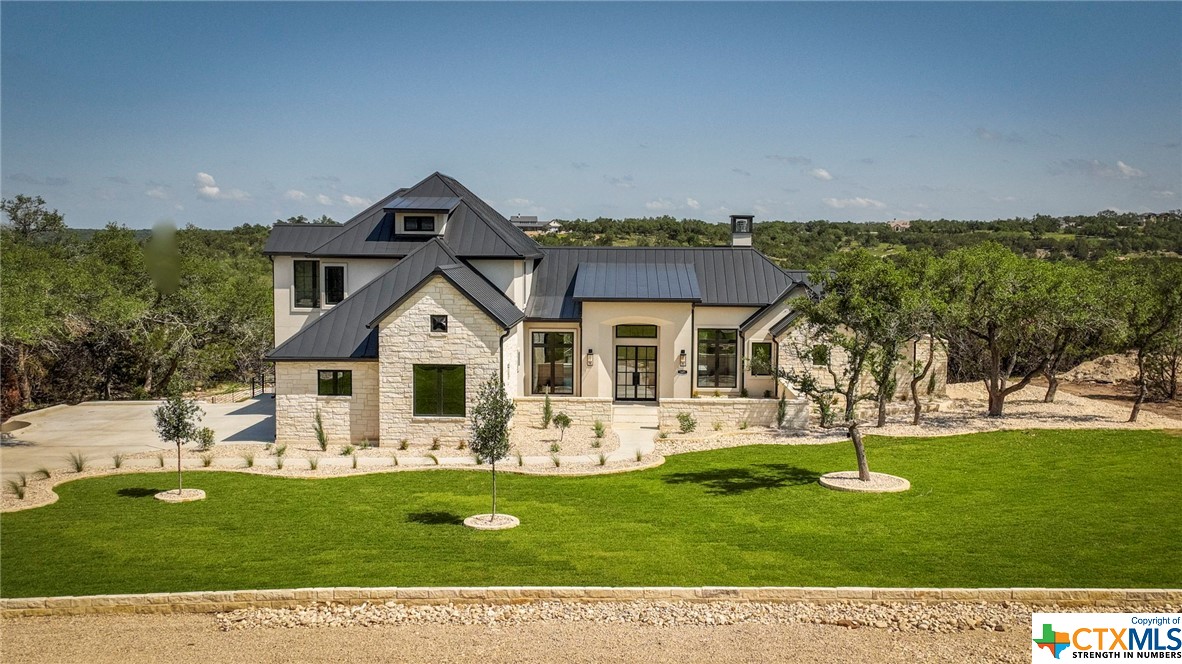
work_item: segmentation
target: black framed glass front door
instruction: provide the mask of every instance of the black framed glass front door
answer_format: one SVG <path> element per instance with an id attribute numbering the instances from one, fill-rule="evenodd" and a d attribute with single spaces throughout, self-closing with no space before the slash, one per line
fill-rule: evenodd
<path id="1" fill-rule="evenodd" d="M 657 369 L 657 346 L 616 346 L 615 399 L 622 401 L 656 401 Z"/>

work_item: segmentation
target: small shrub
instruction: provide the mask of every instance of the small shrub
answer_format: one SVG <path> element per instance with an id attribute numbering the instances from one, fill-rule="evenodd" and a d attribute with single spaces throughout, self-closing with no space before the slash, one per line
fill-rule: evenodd
<path id="1" fill-rule="evenodd" d="M 19 499 L 23 500 L 25 498 L 28 482 L 25 473 L 17 473 L 17 479 L 5 480 L 5 491 L 14 495 Z"/>
<path id="2" fill-rule="evenodd" d="M 691 398 L 700 398 L 700 394 L 698 390 L 693 390 L 691 393 Z"/>
<path id="3" fill-rule="evenodd" d="M 720 390 L 716 389 L 713 394 L 714 398 L 719 398 L 723 395 L 722 394 Z"/>
<path id="4" fill-rule="evenodd" d="M 643 459 L 643 454 L 641 450 L 637 449 L 635 452 L 635 460 L 640 463 Z"/>
<path id="5" fill-rule="evenodd" d="M 458 444 L 456 449 L 459 450 L 464 450 L 467 448 L 467 444 L 465 440 L 461 439 Z"/>
<path id="6" fill-rule="evenodd" d="M 549 427 L 554 415 L 551 400 L 549 394 L 546 394 L 544 401 L 542 415 L 542 428 L 545 429 Z"/>
<path id="7" fill-rule="evenodd" d="M 391 456 L 393 464 L 396 467 L 400 465 L 399 457 L 396 454 L 392 454 Z"/>
<path id="8" fill-rule="evenodd" d="M 740 422 L 739 427 L 740 430 L 746 430 L 749 426 L 749 421 L 745 419 Z"/>
<path id="9" fill-rule="evenodd" d="M 158 462 L 158 467 L 164 468 L 165 464 L 164 453 L 157 453 L 156 457 Z"/>
<path id="10" fill-rule="evenodd" d="M 935 372 L 933 372 L 930 377 L 926 387 L 926 395 L 932 395 L 936 391 L 937 381 Z"/>
<path id="11" fill-rule="evenodd" d="M 437 450 L 441 449 L 441 445 L 439 437 L 435 437 L 430 448 L 432 450 Z"/>
<path id="12" fill-rule="evenodd" d="M 601 440 L 597 438 L 592 441 L 590 445 L 593 449 L 597 449 L 601 447 L 602 445 L 602 440 Z"/>
<path id="13" fill-rule="evenodd" d="M 357 470 L 358 466 L 358 456 L 354 453 L 351 458 L 352 468 Z"/>
<path id="14" fill-rule="evenodd" d="M 364 437 L 359 446 L 359 450 L 364 450 L 368 449 L 373 446 L 370 441 Z"/>
<path id="15" fill-rule="evenodd" d="M 713 422 L 713 430 L 715 431 L 719 431 L 723 428 L 723 423 L 717 420 Z"/>
<path id="16" fill-rule="evenodd" d="M 286 454 L 287 448 L 287 444 L 276 445 L 273 449 L 273 453 L 274 453 L 276 457 L 282 457 Z"/>
<path id="17" fill-rule="evenodd" d="M 285 459 L 283 456 L 277 456 L 275 459 L 276 467 L 278 470 L 282 470 L 284 465 Z"/>
<path id="18" fill-rule="evenodd" d="M 117 453 L 112 456 L 113 466 L 116 470 L 117 469 L 121 468 L 126 458 L 126 454 L 122 453 Z"/>
<path id="19" fill-rule="evenodd" d="M 480 455 L 474 454 L 473 457 L 475 461 L 476 465 L 483 465 L 484 461 L 484 460 Z"/>
<path id="20" fill-rule="evenodd" d="M 408 439 L 404 438 L 399 441 L 398 448 L 400 450 L 407 450 L 409 447 L 409 443 Z"/>
<path id="21" fill-rule="evenodd" d="M 559 467 L 561 466 L 561 462 L 560 458 L 556 455 L 552 454 L 550 458 L 555 467 Z"/>
<path id="22" fill-rule="evenodd" d="M 517 464 L 518 466 L 522 466 L 524 465 L 524 461 L 523 454 L 519 451 L 517 451 L 515 455 L 517 460 Z"/>
<path id="23" fill-rule="evenodd" d="M 600 420 L 595 420 L 593 427 L 596 439 L 601 439 L 605 437 L 606 429 L 604 423 Z"/>
<path id="24" fill-rule="evenodd" d="M 310 470 L 314 471 L 318 469 L 320 458 L 318 457 L 309 457 L 308 460 Z"/>
<path id="25" fill-rule="evenodd" d="M 80 453 L 71 453 L 66 458 L 70 468 L 72 468 L 74 472 L 82 472 L 84 471 L 89 460 L 88 458 Z"/>
<path id="26" fill-rule="evenodd" d="M 433 461 L 435 465 L 439 465 L 440 463 L 438 456 L 432 453 L 430 453 L 426 456 Z"/>
<path id="27" fill-rule="evenodd" d="M 356 448 L 350 444 L 343 447 L 340 453 L 341 456 L 348 456 L 354 454 Z"/>
<path id="28" fill-rule="evenodd" d="M 273 442 L 267 442 L 264 446 L 264 450 L 269 452 L 270 451 L 271 451 L 273 446 Z"/>
<path id="29" fill-rule="evenodd" d="M 696 428 L 697 422 L 692 413 L 686 412 L 677 413 L 677 417 L 681 434 L 693 432 Z"/>
<path id="30" fill-rule="evenodd" d="M 740 391 L 740 397 L 743 398 L 748 398 L 749 394 L 748 390 L 746 387 L 742 387 Z"/>
<path id="31" fill-rule="evenodd" d="M 328 438 L 323 426 L 322 417 L 318 408 L 315 412 L 314 421 L 314 432 L 321 451 L 326 451 L 328 444 Z"/>
<path id="32" fill-rule="evenodd" d="M 668 438 L 668 432 L 663 430 L 659 430 L 658 433 L 658 439 L 664 440 Z"/>
<path id="33" fill-rule="evenodd" d="M 598 455 L 598 465 L 603 466 L 606 464 L 607 459 L 607 455 L 601 451 Z"/>
<path id="34" fill-rule="evenodd" d="M 777 405 L 777 428 L 783 428 L 787 415 L 787 409 L 786 396 L 782 394 Z"/>
<path id="35" fill-rule="evenodd" d="M 211 453 L 201 454 L 200 457 L 203 467 L 210 467 L 214 459 L 214 455 Z"/>
<path id="36" fill-rule="evenodd" d="M 763 398 L 767 399 L 772 398 L 772 394 L 771 390 L 765 390 L 763 394 Z"/>
<path id="37" fill-rule="evenodd" d="M 555 442 L 550 445 L 549 451 L 552 453 L 557 453 L 560 451 L 560 447 L 559 443 Z"/>
<path id="38" fill-rule="evenodd" d="M 553 421 L 556 426 L 560 429 L 560 442 L 564 437 L 565 430 L 572 424 L 570 418 L 564 412 L 559 412 L 554 416 Z"/>
<path id="39" fill-rule="evenodd" d="M 209 450 L 215 443 L 215 433 L 211 427 L 203 427 L 197 431 L 195 439 L 198 446 L 198 450 Z"/>
<path id="40" fill-rule="evenodd" d="M 32 477 L 39 480 L 44 479 L 50 479 L 51 475 L 51 471 L 47 467 L 42 466 L 32 473 Z M 121 454 L 116 456 L 122 456 Z"/>
<path id="41" fill-rule="evenodd" d="M 253 452 L 247 452 L 240 455 L 246 464 L 246 468 L 251 468 L 254 466 L 255 456 Z"/>

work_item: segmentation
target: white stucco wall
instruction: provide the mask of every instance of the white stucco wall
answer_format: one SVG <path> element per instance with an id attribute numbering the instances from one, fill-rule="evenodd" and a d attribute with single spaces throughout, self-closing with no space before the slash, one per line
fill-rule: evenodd
<path id="1" fill-rule="evenodd" d="M 691 328 L 692 307 L 690 303 L 648 302 L 584 302 L 582 309 L 582 329 L 583 335 L 580 359 L 584 361 L 581 378 L 582 396 L 614 398 L 615 345 L 656 345 L 658 349 L 657 397 L 690 397 L 692 367 L 687 366 L 687 374 L 678 374 L 678 354 L 684 349 L 691 358 L 694 350 Z M 658 326 L 658 338 L 616 340 L 614 326 L 620 324 L 650 324 Z M 586 349 L 592 349 L 595 355 L 593 368 L 585 365 Z"/>
<path id="2" fill-rule="evenodd" d="M 301 257 L 285 256 L 273 256 L 274 296 L 273 300 L 275 345 L 283 343 L 306 325 L 317 318 L 330 308 L 323 306 L 323 266 L 328 265 L 346 265 L 346 297 L 360 289 L 390 269 L 397 263 L 397 259 L 320 259 L 321 269 L 321 308 L 313 309 L 295 309 L 294 304 L 294 270 L 293 265 L 295 260 L 306 260 Z"/>

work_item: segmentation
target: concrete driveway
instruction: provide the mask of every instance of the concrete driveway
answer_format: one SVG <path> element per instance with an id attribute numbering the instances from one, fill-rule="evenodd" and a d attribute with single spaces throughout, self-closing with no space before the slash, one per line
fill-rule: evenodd
<path id="1" fill-rule="evenodd" d="M 12 431 L 12 438 L 0 441 L 0 471 L 6 478 L 18 472 L 30 472 L 43 466 L 51 469 L 66 467 L 65 456 L 76 452 L 95 458 L 108 458 L 116 452 L 134 453 L 147 451 L 176 449 L 162 443 L 155 434 L 153 410 L 161 403 L 157 401 L 135 401 L 131 402 L 84 402 L 74 406 L 58 406 L 15 416 L 9 422 L 27 422 L 29 426 Z M 208 426 L 215 431 L 217 443 L 268 443 L 274 440 L 274 397 L 268 394 L 237 403 L 223 404 L 199 403 L 205 414 L 200 426 Z"/>

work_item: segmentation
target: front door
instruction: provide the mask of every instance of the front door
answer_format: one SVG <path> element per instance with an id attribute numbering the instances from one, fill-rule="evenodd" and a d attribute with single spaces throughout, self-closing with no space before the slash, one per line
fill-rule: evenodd
<path id="1" fill-rule="evenodd" d="M 616 346 L 615 399 L 622 401 L 655 401 L 657 397 L 656 393 L 657 377 L 657 348 L 653 346 Z"/>

